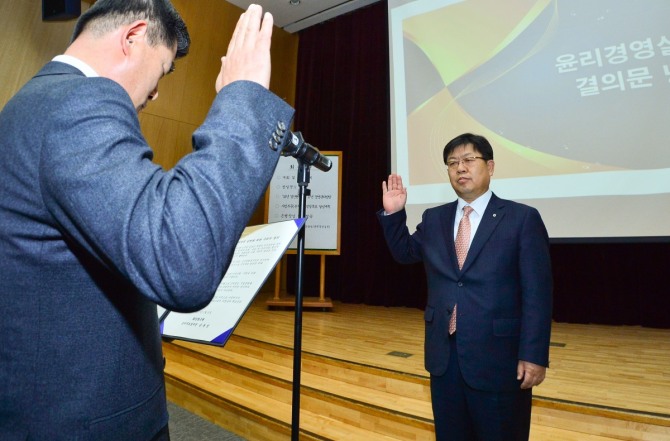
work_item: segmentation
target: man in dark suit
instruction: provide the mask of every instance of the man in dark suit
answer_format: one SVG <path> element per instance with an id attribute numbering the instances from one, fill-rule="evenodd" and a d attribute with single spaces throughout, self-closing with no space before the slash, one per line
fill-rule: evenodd
<path id="1" fill-rule="evenodd" d="M 230 262 L 237 242 L 273 174 L 294 110 L 269 90 L 272 17 L 254 4 L 240 17 L 215 83 L 217 95 L 203 124 L 193 133 L 193 151 L 168 172 L 152 162 L 153 153 L 141 133 L 137 112 L 157 96 L 159 79 L 172 70 L 174 60 L 188 53 L 189 37 L 184 23 L 168 0 L 99 0 L 79 19 L 68 51 L 48 64 L 11 99 L 0 114 L 0 353 L 0 440 L 91 440 L 136 441 L 169 439 L 161 345 L 156 303 L 174 311 L 193 311 L 208 305 Z"/>
<path id="2" fill-rule="evenodd" d="M 534 208 L 499 198 L 489 190 L 490 179 L 494 172 L 493 149 L 484 137 L 464 133 L 448 143 L 442 152 L 451 184 L 458 197 L 457 201 L 426 210 L 415 232 L 409 235 L 404 207 L 408 194 L 400 176 L 392 174 L 383 185 L 383 209 L 378 215 L 393 258 L 401 263 L 424 262 L 428 282 L 428 298 L 425 314 L 425 365 L 431 376 L 431 390 L 436 436 L 438 441 L 510 441 L 527 440 L 529 436 L 532 388 L 543 381 L 548 363 L 552 302 L 552 279 L 547 232 L 539 214 Z"/>

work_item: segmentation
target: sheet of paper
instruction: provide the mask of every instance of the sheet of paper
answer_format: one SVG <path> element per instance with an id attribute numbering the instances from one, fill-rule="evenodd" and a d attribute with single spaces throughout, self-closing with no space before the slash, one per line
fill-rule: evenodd
<path id="1" fill-rule="evenodd" d="M 161 334 L 166 337 L 196 341 L 219 345 L 224 345 L 261 287 L 305 222 L 303 218 L 299 219 L 248 227 L 244 231 L 236 247 L 231 264 L 209 305 L 201 310 L 193 313 L 184 313 L 168 312 L 161 324 Z M 167 311 L 158 306 L 159 317 L 163 317 Z"/>

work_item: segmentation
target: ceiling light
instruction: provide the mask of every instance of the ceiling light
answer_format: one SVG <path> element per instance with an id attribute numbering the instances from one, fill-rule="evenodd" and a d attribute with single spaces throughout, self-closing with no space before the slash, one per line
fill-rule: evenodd
<path id="1" fill-rule="evenodd" d="M 301 0 L 289 0 L 289 4 L 295 6 L 299 5 L 301 2 Z"/>

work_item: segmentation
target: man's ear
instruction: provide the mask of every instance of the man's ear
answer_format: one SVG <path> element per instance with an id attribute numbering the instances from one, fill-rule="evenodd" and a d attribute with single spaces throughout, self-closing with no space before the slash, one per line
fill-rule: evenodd
<path id="1" fill-rule="evenodd" d="M 148 25 L 146 20 L 137 20 L 131 24 L 125 27 L 125 28 L 121 35 L 122 39 L 121 44 L 125 55 L 128 55 L 132 49 L 133 45 L 139 41 L 146 38 L 147 29 Z"/>

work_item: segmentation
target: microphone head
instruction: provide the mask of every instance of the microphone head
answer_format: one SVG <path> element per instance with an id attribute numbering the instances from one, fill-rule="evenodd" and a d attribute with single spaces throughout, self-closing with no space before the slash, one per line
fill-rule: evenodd
<path id="1" fill-rule="evenodd" d="M 281 151 L 281 156 L 292 156 L 299 160 L 311 166 L 314 166 L 320 170 L 326 172 L 332 168 L 332 161 L 327 157 L 321 154 L 318 149 L 306 142 L 305 142 L 301 132 L 289 132 L 288 141 Z"/>
<path id="2" fill-rule="evenodd" d="M 332 167 L 332 161 L 326 156 L 320 153 L 320 157 L 319 161 L 320 165 L 316 165 L 316 167 L 320 170 L 325 172 L 329 171 Z"/>

